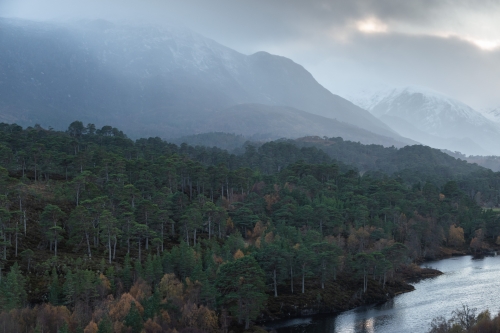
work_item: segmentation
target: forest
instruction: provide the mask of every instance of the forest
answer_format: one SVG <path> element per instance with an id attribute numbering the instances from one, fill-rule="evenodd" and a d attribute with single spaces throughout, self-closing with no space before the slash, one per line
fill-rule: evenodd
<path id="1" fill-rule="evenodd" d="M 367 146 L 331 139 L 334 144 L 305 144 L 284 140 L 255 145 L 247 144 L 239 155 L 221 149 L 169 143 L 159 138 L 131 140 L 117 128 L 107 126 L 97 129 L 95 125 L 74 121 L 65 132 L 35 126 L 24 129 L 16 124 L 0 124 L 0 322 L 5 332 L 243 332 L 259 332 L 259 323 L 284 316 L 290 307 L 306 312 L 339 311 L 372 299 L 375 292 L 394 294 L 402 285 L 401 274 L 416 262 L 439 257 L 442 246 L 479 253 L 500 241 L 500 219 L 497 208 L 500 196 L 500 174 L 449 156 L 429 147 L 413 146 L 400 149 Z M 373 163 L 375 153 L 391 151 L 390 157 L 379 156 Z M 356 157 L 348 164 L 347 153 Z"/>

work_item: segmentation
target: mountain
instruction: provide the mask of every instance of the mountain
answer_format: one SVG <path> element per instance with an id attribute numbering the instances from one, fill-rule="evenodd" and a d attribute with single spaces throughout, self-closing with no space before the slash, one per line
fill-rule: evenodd
<path id="1" fill-rule="evenodd" d="M 496 144 L 500 138 L 500 126 L 465 104 L 442 94 L 425 88 L 415 87 L 407 87 L 400 89 L 393 89 L 365 97 L 363 102 L 358 102 L 400 134 L 433 147 L 459 151 L 463 153 L 477 155 L 500 154 L 500 147 Z"/>
<path id="2" fill-rule="evenodd" d="M 186 29 L 146 26 L 131 26 L 103 21 L 83 21 L 69 24 L 45 23 L 0 18 L 0 38 L 3 42 L 0 57 L 0 121 L 17 122 L 23 125 L 39 124 L 63 129 L 74 119 L 95 123 L 99 126 L 111 123 L 134 136 L 155 135 L 168 138 L 207 132 L 204 124 L 213 123 L 212 119 L 234 105 L 253 104 L 257 115 L 263 107 L 256 105 L 283 106 L 346 123 L 402 143 L 410 143 L 368 112 L 322 87 L 303 67 L 286 58 L 261 52 L 246 56 Z M 275 121 L 287 134 L 286 121 Z M 242 122 L 237 115 L 231 114 L 232 120 Z M 304 134 L 306 127 L 302 129 L 289 129 Z M 254 121 L 255 129 L 260 128 L 260 122 Z M 320 121 L 324 118 L 310 117 Z M 332 131 L 329 136 L 337 135 Z M 294 111 L 287 118 L 293 117 Z"/>

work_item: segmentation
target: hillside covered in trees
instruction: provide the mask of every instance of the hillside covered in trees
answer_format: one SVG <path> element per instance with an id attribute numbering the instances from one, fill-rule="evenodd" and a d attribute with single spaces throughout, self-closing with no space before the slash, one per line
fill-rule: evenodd
<path id="1" fill-rule="evenodd" d="M 76 121 L 64 132 L 5 124 L 0 124 L 0 320 L 7 332 L 227 332 L 231 330 L 258 330 L 253 324 L 260 321 L 300 314 L 338 311 L 386 298 L 409 289 L 400 278 L 412 262 L 438 256 L 442 245 L 461 249 L 466 246 L 477 252 L 496 242 L 500 234 L 500 220 L 496 212 L 483 207 L 499 205 L 500 175 L 462 161 L 444 158 L 433 150 L 418 146 L 401 149 L 397 159 L 385 161 L 386 172 L 365 170 L 333 159 L 327 145 L 325 149 L 287 141 L 269 142 L 258 147 L 247 145 L 243 154 L 236 155 L 220 149 L 167 143 L 158 138 L 131 140 L 118 129 L 106 125 L 100 129 Z M 365 154 L 367 160 L 376 147 L 370 147 Z"/>
<path id="2" fill-rule="evenodd" d="M 408 146 L 402 148 L 388 147 L 373 144 L 367 145 L 342 139 L 338 137 L 333 138 L 307 137 L 294 140 L 284 139 L 265 143 L 255 138 L 247 138 L 232 134 L 218 132 L 216 133 L 206 133 L 174 139 L 177 144 L 186 143 L 193 146 L 202 146 L 207 148 L 198 147 L 190 148 L 189 152 L 205 150 L 209 147 L 219 147 L 230 151 L 237 156 L 242 155 L 243 165 L 248 161 L 248 154 L 252 154 L 255 147 L 262 154 L 267 155 L 278 154 L 277 162 L 289 163 L 301 158 L 297 153 L 304 148 L 315 148 L 325 155 L 325 161 L 348 166 L 344 169 L 354 168 L 361 173 L 377 178 L 387 176 L 400 177 L 405 183 L 412 184 L 431 182 L 439 186 L 443 185 L 450 180 L 455 180 L 461 183 L 460 187 L 474 197 L 479 193 L 476 199 L 481 199 L 480 204 L 489 207 L 497 206 L 499 202 L 496 194 L 497 186 L 495 173 L 490 170 L 496 170 L 493 166 L 459 154 L 455 156 L 427 146 L 418 145 Z M 283 150 L 292 155 L 280 155 Z M 304 149 L 309 153 L 316 150 Z M 480 196 L 486 194 L 485 201 Z"/>

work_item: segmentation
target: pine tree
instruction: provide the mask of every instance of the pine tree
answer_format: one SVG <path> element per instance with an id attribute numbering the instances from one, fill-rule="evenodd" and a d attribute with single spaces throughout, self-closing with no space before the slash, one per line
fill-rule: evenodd
<path id="1" fill-rule="evenodd" d="M 144 319 L 146 320 L 149 318 L 153 318 L 159 314 L 160 312 L 161 300 L 161 296 L 158 287 L 153 294 L 144 302 Z"/>
<path id="2" fill-rule="evenodd" d="M 249 329 L 250 321 L 255 319 L 263 308 L 265 302 L 267 297 L 263 290 L 265 290 L 264 273 L 253 256 L 247 255 L 240 259 L 222 265 L 216 281 L 216 285 L 218 292 L 218 302 L 223 308 L 227 308 L 237 317 L 239 322 L 245 321 L 245 329 Z"/>
<path id="3" fill-rule="evenodd" d="M 75 301 L 76 289 L 74 274 L 69 269 L 66 273 L 65 280 L 63 285 L 64 303 L 68 305 L 72 305 Z"/>
<path id="4" fill-rule="evenodd" d="M 278 296 L 277 288 L 279 284 L 283 281 L 287 274 L 287 269 L 284 252 L 282 248 L 277 244 L 273 243 L 263 245 L 261 249 L 257 254 L 257 259 L 262 266 L 272 284 L 274 293 L 274 298 Z"/>
<path id="5" fill-rule="evenodd" d="M 2 280 L 0 298 L 0 304 L 4 310 L 9 310 L 21 307 L 26 302 L 27 296 L 25 285 L 26 285 L 26 281 L 21 271 L 17 262 L 11 267 L 11 268 L 5 279 Z"/>
<path id="6" fill-rule="evenodd" d="M 127 253 L 125 257 L 124 262 L 123 268 L 121 272 L 121 276 L 123 284 L 126 290 L 129 290 L 132 285 L 132 268 L 130 259 L 130 255 Z"/>
<path id="7" fill-rule="evenodd" d="M 124 322 L 125 326 L 129 327 L 132 329 L 132 333 L 141 333 L 141 331 L 143 327 L 143 320 L 138 309 L 137 308 L 135 304 L 135 302 L 131 302 L 131 306 L 129 312 L 125 318 Z"/>
<path id="8" fill-rule="evenodd" d="M 56 271 L 55 267 L 53 267 L 51 275 L 51 282 L 49 288 L 49 302 L 54 305 L 60 305 L 60 289 L 57 271 Z"/>
<path id="9" fill-rule="evenodd" d="M 114 293 L 116 289 L 115 276 L 115 271 L 114 266 L 108 266 L 105 272 L 105 276 L 106 276 L 110 283 L 110 288 L 112 293 Z"/>
<path id="10" fill-rule="evenodd" d="M 50 241 L 51 249 L 53 245 L 54 251 L 54 255 L 57 256 L 58 242 L 62 240 L 63 238 L 62 234 L 64 230 L 60 225 L 60 220 L 65 217 L 65 213 L 56 205 L 49 204 L 45 206 L 44 210 L 41 215 L 40 220 L 46 238 Z"/>
<path id="11" fill-rule="evenodd" d="M 144 271 L 140 261 L 138 260 L 137 259 L 134 263 L 135 278 L 134 281 L 135 281 L 139 278 L 145 279 L 144 278 Z"/>
<path id="12" fill-rule="evenodd" d="M 70 332 L 68 324 L 65 320 L 63 324 L 61 327 L 58 332 L 59 333 L 71 333 L 71 330 Z"/>
<path id="13" fill-rule="evenodd" d="M 146 261 L 144 271 L 143 273 L 145 281 L 146 281 L 151 284 L 154 281 L 155 275 L 152 257 L 151 254 L 149 254 Z"/>
<path id="14" fill-rule="evenodd" d="M 98 325 L 98 329 L 97 333 L 113 333 L 113 325 L 110 319 L 106 316 L 103 318 L 102 318 Z"/>

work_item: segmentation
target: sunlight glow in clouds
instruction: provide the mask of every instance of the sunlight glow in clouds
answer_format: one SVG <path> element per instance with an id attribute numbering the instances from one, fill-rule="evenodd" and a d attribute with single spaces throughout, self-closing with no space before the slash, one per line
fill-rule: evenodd
<path id="1" fill-rule="evenodd" d="M 384 33 L 388 31 L 388 26 L 378 19 L 373 17 L 369 18 L 357 21 L 356 24 L 357 29 L 361 32 L 368 33 Z"/>
<path id="2" fill-rule="evenodd" d="M 480 48 L 487 51 L 491 51 L 497 49 L 499 46 L 500 48 L 500 41 L 496 40 L 496 41 L 489 40 L 471 39 L 466 39 Z"/>

